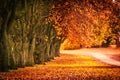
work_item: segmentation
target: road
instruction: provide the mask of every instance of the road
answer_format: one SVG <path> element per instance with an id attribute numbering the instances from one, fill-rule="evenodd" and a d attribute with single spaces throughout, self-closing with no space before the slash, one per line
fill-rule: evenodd
<path id="1" fill-rule="evenodd" d="M 90 50 L 86 48 L 86 49 L 79 49 L 79 50 L 63 50 L 63 51 L 61 51 L 61 53 L 65 53 L 65 54 L 79 54 L 79 55 L 86 55 L 86 56 L 90 56 L 102 62 L 106 63 L 106 64 L 115 65 L 115 66 L 120 66 L 120 61 L 111 58 L 111 57 L 114 53 L 110 54 L 109 53 L 105 53 L 105 51 L 102 52 L 100 52 L 100 50 L 99 51 L 95 51 L 95 49 L 94 50 Z M 103 52 L 104 52 L 104 53 Z M 109 55 L 108 54 L 109 54 Z"/>

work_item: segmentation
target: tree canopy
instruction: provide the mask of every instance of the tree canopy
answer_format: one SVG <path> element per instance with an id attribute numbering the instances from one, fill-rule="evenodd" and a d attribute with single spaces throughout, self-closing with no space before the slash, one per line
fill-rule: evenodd
<path id="1" fill-rule="evenodd" d="M 51 17 L 50 17 L 51 19 L 54 23 L 56 27 L 60 27 L 61 29 L 61 35 L 65 36 L 66 38 L 63 44 L 64 49 L 70 49 L 84 47 L 92 47 L 103 46 L 107 46 L 111 44 L 116 44 L 116 38 L 117 40 L 119 36 L 120 38 L 120 2 L 116 0 L 115 2 L 108 0 L 84 0 L 86 1 L 82 0 L 54 0 L 54 2 L 52 6 L 53 13 Z"/>

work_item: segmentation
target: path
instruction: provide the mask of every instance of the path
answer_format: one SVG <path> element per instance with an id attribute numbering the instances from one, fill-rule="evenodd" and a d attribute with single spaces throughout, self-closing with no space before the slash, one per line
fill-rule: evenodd
<path id="1" fill-rule="evenodd" d="M 86 56 L 90 56 L 92 57 L 95 58 L 101 61 L 102 62 L 106 63 L 106 64 L 111 64 L 111 65 L 120 66 L 120 61 L 117 60 L 115 60 L 111 58 L 111 55 L 115 53 L 109 54 L 109 53 L 105 53 L 105 50 L 104 53 L 103 52 L 100 52 L 100 50 L 99 51 L 90 51 L 89 49 L 79 49 L 79 50 L 63 50 L 63 51 L 61 51 L 61 53 L 65 53 L 65 54 L 79 54 L 79 55 L 86 55 Z M 89 50 L 89 51 L 88 50 Z M 108 54 L 109 54 L 109 55 Z"/>
<path id="2" fill-rule="evenodd" d="M 67 51 L 61 51 L 61 53 L 60 57 L 57 57 L 53 60 L 49 62 L 48 62 L 44 65 L 36 65 L 33 67 L 20 68 L 17 70 L 11 70 L 11 71 L 6 73 L 0 72 L 0 80 L 120 80 L 120 67 L 118 66 L 114 66 L 110 64 L 105 64 L 109 62 L 107 62 L 105 63 L 101 62 L 101 59 L 107 61 L 107 60 L 109 61 L 111 57 L 112 58 L 111 60 L 116 62 L 117 60 L 118 62 L 119 58 L 117 59 L 115 55 L 119 55 L 119 50 L 101 49 L 79 49 L 81 50 Z M 97 54 L 93 54 L 93 52 L 97 52 Z M 100 59 L 98 60 L 97 60 L 99 56 Z M 74 51 L 74 55 L 73 53 Z M 103 57 L 100 57 L 101 56 Z M 94 58 L 95 57 L 97 58 Z"/>

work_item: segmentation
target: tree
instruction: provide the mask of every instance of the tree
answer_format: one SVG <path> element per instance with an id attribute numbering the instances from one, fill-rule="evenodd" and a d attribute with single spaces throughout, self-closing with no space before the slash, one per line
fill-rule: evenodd
<path id="1" fill-rule="evenodd" d="M 32 66 L 36 63 L 40 63 L 53 59 L 54 56 L 58 55 L 59 51 L 59 46 L 57 45 L 60 45 L 59 40 L 58 40 L 56 35 L 56 31 L 53 26 L 52 23 L 47 23 L 47 20 L 46 20 L 50 11 L 49 9 L 52 1 L 46 0 L 23 0 L 17 1 L 19 0 L 13 0 L 12 2 L 9 0 L 1 0 L 0 7 L 0 30 L 0 66 L 0 71 L 7 71 L 10 69 L 15 69 L 19 67 Z"/>
<path id="2" fill-rule="evenodd" d="M 71 0 L 72 1 L 67 0 L 63 1 L 64 0 L 57 0 L 59 1 L 54 1 L 54 3 L 52 19 L 53 20 L 55 25 L 57 25 L 58 29 L 61 28 L 62 28 L 60 32 L 65 34 L 61 34 L 66 38 L 66 40 L 63 44 L 65 48 L 65 46 L 69 48 L 72 46 L 72 48 L 88 47 L 92 47 L 107 46 L 111 44 L 109 43 L 113 42 L 109 40 L 111 36 L 112 38 L 114 33 L 115 32 L 119 32 L 118 24 L 119 20 L 115 14 L 117 14 L 118 11 L 114 11 L 117 9 L 113 6 L 115 4 L 111 2 L 113 1 L 103 0 L 102 1 L 96 0 L 93 1 L 89 0 L 85 1 L 73 0 L 75 1 Z M 115 21 L 117 20 L 115 27 L 110 27 L 112 22 L 114 22 Z M 113 21 L 110 21 L 113 19 L 109 18 L 112 16 L 110 15 L 114 16 L 114 17 Z M 116 30 L 114 29 L 117 28 Z M 118 5 L 118 2 L 117 3 Z"/>

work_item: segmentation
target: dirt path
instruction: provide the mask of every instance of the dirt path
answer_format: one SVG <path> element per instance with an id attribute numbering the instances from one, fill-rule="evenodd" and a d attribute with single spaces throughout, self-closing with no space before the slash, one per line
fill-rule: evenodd
<path id="1" fill-rule="evenodd" d="M 74 55 L 70 50 L 69 54 L 67 53 L 61 53 L 60 57 L 56 57 L 55 59 L 51 61 L 46 63 L 45 65 L 36 65 L 33 67 L 20 68 L 17 70 L 11 70 L 10 72 L 4 73 L 0 72 L 0 80 L 120 80 L 120 67 L 104 63 L 102 61 L 98 60 L 92 56 L 88 55 L 87 54 L 86 56 L 84 52 L 88 53 L 91 52 L 103 52 L 103 54 L 108 55 L 108 56 L 116 61 L 116 55 L 119 55 L 119 49 L 114 50 L 106 49 L 81 49 L 77 51 L 81 53 L 81 54 L 74 53 Z M 111 51 L 110 52 L 112 53 L 105 53 L 107 52 Z M 111 55 L 113 56 L 115 57 L 111 57 Z"/>

